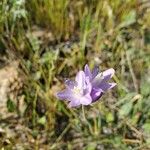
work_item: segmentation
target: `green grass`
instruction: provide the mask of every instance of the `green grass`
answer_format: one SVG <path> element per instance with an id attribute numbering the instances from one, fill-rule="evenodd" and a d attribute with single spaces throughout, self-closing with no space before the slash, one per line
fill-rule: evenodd
<path id="1" fill-rule="evenodd" d="M 71 0 L 32 0 L 26 3 L 22 0 L 3 0 L 0 4 L 0 50 L 5 51 L 11 60 L 20 59 L 21 69 L 24 74 L 25 82 L 24 93 L 26 102 L 28 107 L 24 115 L 24 119 L 28 126 L 33 129 L 33 137 L 37 137 L 42 129 L 47 135 L 48 147 L 52 149 L 80 149 L 93 150 L 97 147 L 107 149 L 119 149 L 126 150 L 133 149 L 137 150 L 149 148 L 150 138 L 150 102 L 150 87 L 150 74 L 149 70 L 150 62 L 150 33 L 149 26 L 150 8 L 148 8 L 148 2 L 139 2 L 135 0 L 121 1 L 123 0 L 77 0 L 79 1 Z M 78 70 L 82 68 L 87 62 L 91 68 L 97 63 L 102 70 L 112 67 L 117 71 L 114 79 L 117 83 L 117 87 L 102 97 L 101 101 L 97 102 L 93 106 L 85 107 L 85 113 L 88 124 L 82 120 L 82 112 L 81 108 L 73 109 L 69 109 L 65 103 L 56 99 L 55 93 L 64 87 L 63 82 L 65 78 L 73 78 Z M 71 42 L 72 48 L 67 52 L 65 46 L 67 41 Z M 38 144 L 34 148 L 40 148 Z M 58 48 L 60 44 L 65 45 Z"/>

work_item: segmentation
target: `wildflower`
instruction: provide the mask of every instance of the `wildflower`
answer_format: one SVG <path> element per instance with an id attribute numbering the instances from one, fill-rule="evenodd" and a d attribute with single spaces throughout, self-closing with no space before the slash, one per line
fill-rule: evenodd
<path id="1" fill-rule="evenodd" d="M 62 100 L 64 100 L 64 99 L 71 102 L 69 104 L 70 107 L 74 107 L 78 106 L 82 104 L 83 105 L 89 105 L 92 101 L 92 99 L 90 95 L 92 88 L 91 84 L 88 79 L 87 77 L 86 79 L 85 73 L 83 71 L 79 71 L 77 75 L 76 76 L 75 81 L 67 80 L 66 79 L 65 86 L 66 84 L 66 88 L 65 90 L 58 93 L 57 92 L 57 97 Z"/>
<path id="2" fill-rule="evenodd" d="M 90 94 L 92 98 L 92 103 L 96 101 L 108 90 L 112 88 L 117 84 L 115 83 L 108 83 L 108 80 L 114 75 L 115 71 L 113 68 L 107 70 L 103 72 L 99 72 L 98 66 L 97 68 L 96 65 L 92 72 L 90 70 L 88 66 L 89 65 L 85 65 L 84 72 L 85 72 L 85 76 L 88 77 L 92 86 L 91 94 Z"/>
<path id="3" fill-rule="evenodd" d="M 96 101 L 108 90 L 112 88 L 117 84 L 115 83 L 109 83 L 108 80 L 113 76 L 115 72 L 112 68 L 107 70 L 103 72 L 99 72 L 99 71 L 98 67 L 95 67 L 91 72 L 88 66 L 89 65 L 85 65 L 84 71 L 79 71 L 76 76 L 75 79 L 75 81 L 69 80 L 67 80 L 65 81 L 66 89 L 62 91 L 57 93 L 57 97 L 61 100 L 65 100 L 69 101 L 69 106 L 72 107 L 76 107 L 80 105 L 88 105 Z"/>

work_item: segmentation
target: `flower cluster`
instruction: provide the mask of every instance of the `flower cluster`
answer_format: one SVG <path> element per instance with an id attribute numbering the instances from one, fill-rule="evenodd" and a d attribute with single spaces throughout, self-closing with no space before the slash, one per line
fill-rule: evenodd
<path id="1" fill-rule="evenodd" d="M 117 84 L 115 83 L 109 83 L 108 80 L 113 76 L 115 72 L 112 68 L 107 70 L 103 72 L 99 72 L 99 71 L 98 67 L 95 67 L 91 72 L 87 64 L 86 66 L 85 64 L 84 71 L 79 71 L 76 76 L 75 79 L 75 81 L 69 80 L 67 80 L 65 81 L 66 89 L 62 91 L 57 93 L 57 97 L 61 100 L 65 100 L 69 101 L 69 107 L 76 107 L 82 105 L 88 105 L 96 101 L 108 90 L 112 88 Z"/>

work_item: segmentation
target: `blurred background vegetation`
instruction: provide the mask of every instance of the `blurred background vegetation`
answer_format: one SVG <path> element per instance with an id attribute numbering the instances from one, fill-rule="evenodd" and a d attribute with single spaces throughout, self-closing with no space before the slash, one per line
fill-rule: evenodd
<path id="1" fill-rule="evenodd" d="M 0 0 L 0 50 L 1 60 L 10 63 L 17 60 L 19 63 L 19 67 L 24 83 L 22 91 L 26 107 L 25 111 L 22 115 L 18 114 L 23 121 L 23 126 L 30 130 L 28 140 L 24 141 L 18 136 L 7 138 L 8 142 L 0 142 L 0 146 L 6 149 L 63 149 L 106 150 L 146 150 L 150 149 L 150 0 Z M 67 104 L 56 99 L 55 93 L 65 88 L 63 84 L 65 78 L 73 78 L 78 70 L 82 68 L 87 62 L 92 68 L 96 63 L 102 71 L 111 67 L 116 70 L 116 74 L 113 80 L 117 83 L 117 87 L 103 96 L 99 102 L 85 108 L 85 112 L 88 123 L 83 122 L 81 108 L 71 109 L 67 107 Z M 2 136 L 0 141 L 4 141 L 7 137 Z M 11 104 L 9 108 L 14 109 L 12 99 Z M 20 148 L 15 147 L 16 144 L 20 144 Z M 24 128 L 20 134 L 24 134 Z M 1 56 L 5 56 L 5 60 Z"/>

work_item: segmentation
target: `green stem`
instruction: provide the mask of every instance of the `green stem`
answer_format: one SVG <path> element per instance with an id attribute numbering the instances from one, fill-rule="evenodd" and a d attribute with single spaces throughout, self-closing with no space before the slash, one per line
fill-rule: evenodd
<path id="1" fill-rule="evenodd" d="M 84 105 L 82 105 L 82 111 L 83 119 L 87 126 L 88 126 L 89 130 L 91 133 L 92 134 L 93 133 L 92 128 L 90 124 L 86 118 L 85 115 Z"/>
<path id="2" fill-rule="evenodd" d="M 87 121 L 85 116 L 84 105 L 82 105 L 82 113 L 84 121 Z"/>

